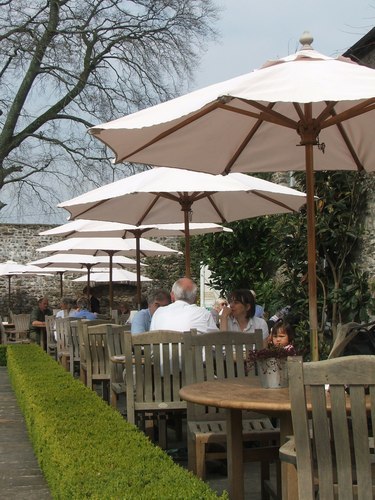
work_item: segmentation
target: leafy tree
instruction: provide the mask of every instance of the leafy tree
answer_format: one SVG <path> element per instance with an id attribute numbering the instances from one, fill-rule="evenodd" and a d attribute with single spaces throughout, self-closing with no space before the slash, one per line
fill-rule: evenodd
<path id="1" fill-rule="evenodd" d="M 20 202 L 28 196 L 35 202 L 48 202 L 51 208 L 64 194 L 64 189 L 72 196 L 76 187 L 89 189 L 101 182 L 109 182 L 132 167 L 128 165 L 111 168 L 103 146 L 85 132 L 88 127 L 126 114 L 176 95 L 191 77 L 205 42 L 216 35 L 211 24 L 216 20 L 217 10 L 212 0 L 70 0 L 6 0 L 1 2 L 0 19 L 0 120 L 2 128 L 0 135 L 0 192 L 6 187 Z"/>
<path id="2" fill-rule="evenodd" d="M 209 267 L 212 273 L 212 285 L 225 293 L 235 288 L 245 286 L 256 290 L 258 300 L 266 305 L 266 311 L 272 314 L 285 305 L 291 304 L 300 324 L 300 330 L 308 328 L 307 246 L 306 210 L 302 209 L 298 215 L 278 215 L 245 220 L 228 225 L 234 229 L 233 236 L 226 234 L 204 235 L 196 244 L 194 250 Z M 337 322 L 360 321 L 368 320 L 368 313 L 374 311 L 374 303 L 369 289 L 368 274 L 361 269 L 358 263 L 358 256 L 364 231 L 364 218 L 367 208 L 367 194 L 372 185 L 371 177 L 353 172 L 317 172 L 315 176 L 316 193 L 318 197 L 316 215 L 318 300 L 321 336 L 322 342 L 324 330 L 330 325 L 334 334 Z M 295 175 L 298 189 L 305 190 L 303 172 Z M 306 334 L 305 344 L 309 340 Z"/>

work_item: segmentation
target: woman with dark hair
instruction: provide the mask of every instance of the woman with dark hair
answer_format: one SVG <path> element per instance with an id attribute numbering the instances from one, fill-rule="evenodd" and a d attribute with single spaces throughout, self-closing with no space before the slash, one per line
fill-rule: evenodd
<path id="1" fill-rule="evenodd" d="M 261 329 L 263 333 L 263 338 L 266 343 L 269 333 L 267 324 L 264 319 L 255 316 L 255 300 L 253 295 L 250 290 L 244 289 L 236 289 L 229 296 L 229 307 L 224 307 L 223 310 L 220 321 L 220 329 L 223 331 L 239 331 L 253 333 L 256 329 Z"/>

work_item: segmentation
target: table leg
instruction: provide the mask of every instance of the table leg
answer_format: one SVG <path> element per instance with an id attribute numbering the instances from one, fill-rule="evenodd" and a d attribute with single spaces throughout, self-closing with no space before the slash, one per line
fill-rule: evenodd
<path id="1" fill-rule="evenodd" d="M 242 410 L 228 409 L 227 412 L 227 463 L 229 487 L 229 495 L 231 500 L 243 500 L 244 496 L 244 477 L 243 454 L 242 431 Z"/>
<path id="2" fill-rule="evenodd" d="M 298 493 L 297 472 L 295 466 L 282 461 L 281 464 L 282 492 L 282 500 L 298 500 Z M 287 441 L 285 437 L 293 435 L 293 430 L 291 416 L 290 412 L 284 412 L 280 414 L 280 445 Z"/>

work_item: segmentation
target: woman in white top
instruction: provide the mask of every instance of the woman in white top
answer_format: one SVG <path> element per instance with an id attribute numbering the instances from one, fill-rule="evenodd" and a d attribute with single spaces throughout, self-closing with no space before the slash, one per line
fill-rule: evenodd
<path id="1" fill-rule="evenodd" d="M 232 292 L 229 297 L 229 307 L 224 307 L 220 319 L 220 330 L 225 331 L 237 331 L 253 333 L 256 329 L 261 329 L 263 333 L 263 338 L 266 344 L 269 333 L 268 327 L 266 322 L 263 318 L 255 317 L 255 300 L 253 295 L 250 290 L 244 289 L 237 289 Z"/>

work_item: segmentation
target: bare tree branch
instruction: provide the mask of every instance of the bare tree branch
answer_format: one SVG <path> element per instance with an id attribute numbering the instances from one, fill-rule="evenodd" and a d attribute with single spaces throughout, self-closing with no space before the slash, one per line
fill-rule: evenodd
<path id="1" fill-rule="evenodd" d="M 20 182 L 20 195 L 43 201 L 59 195 L 60 184 L 51 179 L 52 174 L 65 183 L 67 175 L 83 181 L 82 191 L 136 169 L 127 165 L 113 167 L 109 161 L 110 152 L 86 133 L 88 127 L 170 98 L 185 89 L 207 41 L 217 36 L 212 26 L 219 13 L 213 0 L 73 0 L 14 0 L 0 2 L 0 83 L 1 87 L 0 110 L 0 195 L 7 194 L 10 186 L 16 187 Z"/>

